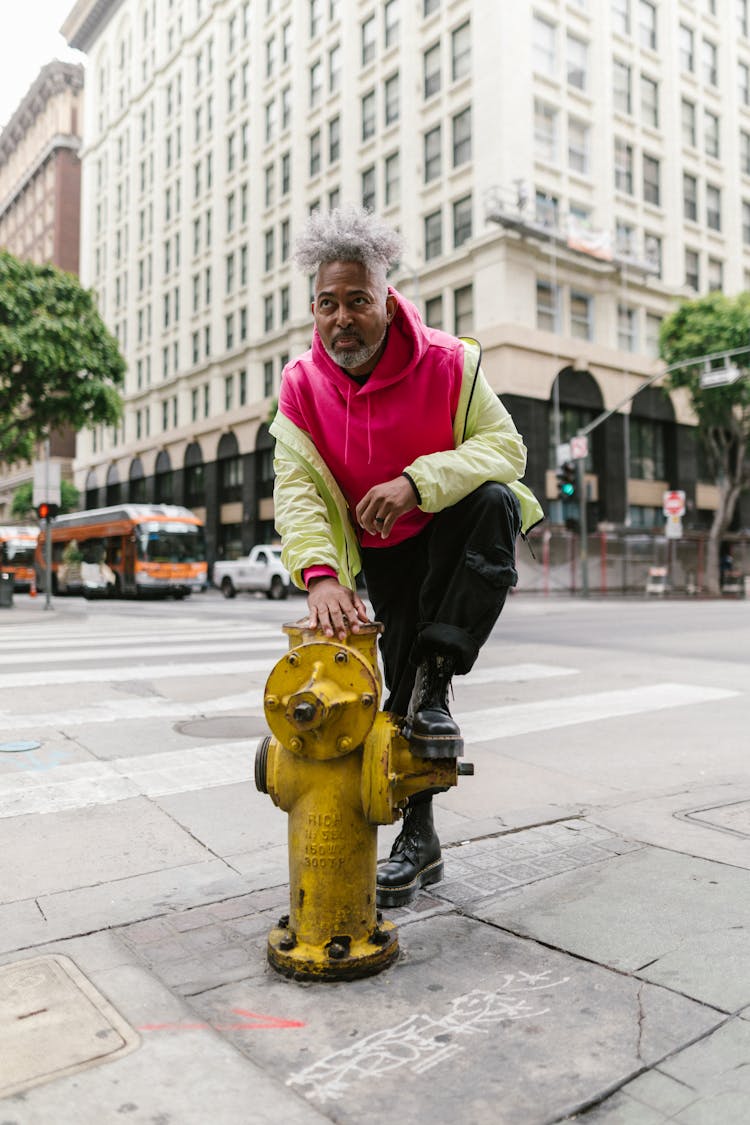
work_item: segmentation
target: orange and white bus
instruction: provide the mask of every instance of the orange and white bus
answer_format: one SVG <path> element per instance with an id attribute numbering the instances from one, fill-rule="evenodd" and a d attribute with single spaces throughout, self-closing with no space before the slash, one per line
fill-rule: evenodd
<path id="1" fill-rule="evenodd" d="M 203 523 L 187 508 L 170 505 L 125 504 L 58 516 L 51 524 L 52 552 L 52 594 L 81 594 L 86 597 L 170 596 L 179 598 L 208 586 Z M 45 531 L 43 527 L 38 539 L 35 557 L 38 589 L 45 590 Z"/>
<path id="2" fill-rule="evenodd" d="M 12 573 L 14 580 L 14 590 L 19 591 L 28 591 L 32 589 L 35 575 L 34 564 L 34 555 L 39 532 L 37 527 L 8 525 L 0 527 L 0 572 Z"/>

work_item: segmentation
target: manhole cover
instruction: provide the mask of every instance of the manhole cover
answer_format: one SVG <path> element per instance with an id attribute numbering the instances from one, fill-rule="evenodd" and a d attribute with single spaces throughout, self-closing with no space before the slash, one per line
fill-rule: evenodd
<path id="1" fill-rule="evenodd" d="M 750 799 L 711 807 L 688 810 L 675 814 L 678 818 L 701 824 L 706 827 L 744 837 L 750 837 Z"/>
<path id="2" fill-rule="evenodd" d="M 112 1059 L 135 1049 L 140 1041 L 139 1036 L 95 988 L 70 959 L 61 955 L 48 955 L 0 966 L 0 1097 L 5 1097 L 41 1083 Z"/>
<path id="3" fill-rule="evenodd" d="M 0 743 L 0 753 L 14 753 L 32 751 L 40 748 L 41 744 L 39 741 L 29 740 L 24 741 L 12 741 Z"/>
<path id="4" fill-rule="evenodd" d="M 236 715 L 225 716 L 198 719 L 177 723 L 173 728 L 178 732 L 192 737 L 218 739 L 249 739 L 269 733 L 264 718 Z"/>

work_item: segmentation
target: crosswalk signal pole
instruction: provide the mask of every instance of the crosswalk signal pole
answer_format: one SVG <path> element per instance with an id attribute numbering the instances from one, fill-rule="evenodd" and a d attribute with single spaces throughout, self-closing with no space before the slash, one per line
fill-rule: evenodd
<path id="1" fill-rule="evenodd" d="M 577 483 L 577 490 L 579 498 L 580 555 L 582 592 L 582 597 L 588 597 L 589 593 L 588 570 L 588 541 L 587 518 L 587 492 L 585 472 L 585 458 L 580 457 L 575 460 Z"/>

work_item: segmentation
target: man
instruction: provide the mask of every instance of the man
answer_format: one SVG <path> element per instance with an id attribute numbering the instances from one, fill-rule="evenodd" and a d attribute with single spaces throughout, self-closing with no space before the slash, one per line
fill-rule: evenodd
<path id="1" fill-rule="evenodd" d="M 369 619 L 354 578 L 362 568 L 376 619 L 384 624 L 381 647 L 389 696 L 383 707 L 401 718 L 414 755 L 453 758 L 464 752 L 460 731 L 448 708 L 448 690 L 453 674 L 467 674 L 497 620 L 509 588 L 516 584 L 515 539 L 542 518 L 540 505 L 520 480 L 525 468 L 525 448 L 511 418 L 480 372 L 478 345 L 424 326 L 415 307 L 387 284 L 386 273 L 401 251 L 400 237 L 371 214 L 352 208 L 313 214 L 296 246 L 296 263 L 314 277 L 312 349 L 285 367 L 272 434 L 275 438 L 275 513 L 283 547 L 282 558 L 296 584 L 307 589 L 310 625 L 343 639 Z M 378 868 L 377 897 L 380 906 L 399 906 L 442 877 L 443 863 L 432 814 L 432 791 L 411 799 L 389 860 Z"/>

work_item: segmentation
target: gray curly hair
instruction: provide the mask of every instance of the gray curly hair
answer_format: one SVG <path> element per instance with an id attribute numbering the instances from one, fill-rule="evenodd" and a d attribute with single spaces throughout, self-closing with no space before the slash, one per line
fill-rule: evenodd
<path id="1" fill-rule="evenodd" d="M 362 263 L 373 274 L 380 277 L 385 285 L 387 271 L 400 257 L 404 243 L 400 234 L 370 212 L 350 204 L 326 213 L 315 211 L 309 218 L 303 231 L 296 241 L 294 257 L 300 269 L 308 273 L 316 273 L 322 264 L 338 261 Z"/>

